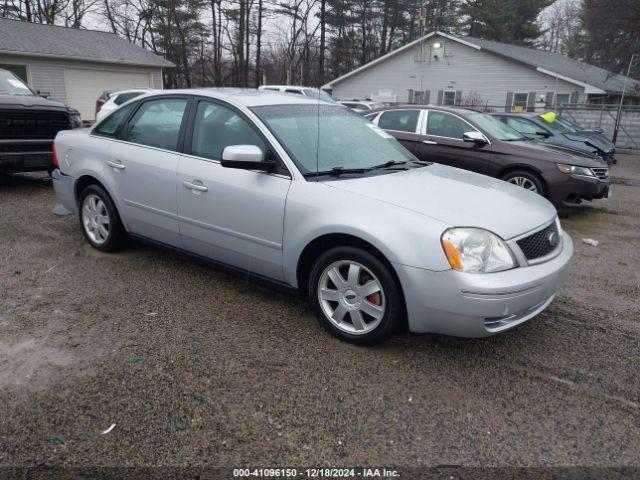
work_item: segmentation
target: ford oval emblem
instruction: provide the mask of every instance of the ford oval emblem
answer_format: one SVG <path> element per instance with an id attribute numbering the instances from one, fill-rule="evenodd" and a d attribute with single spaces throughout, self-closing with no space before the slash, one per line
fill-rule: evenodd
<path id="1" fill-rule="evenodd" d="M 550 246 L 554 247 L 554 248 L 558 246 L 560 239 L 559 234 L 556 232 L 550 232 L 548 236 L 548 241 L 550 245 Z"/>

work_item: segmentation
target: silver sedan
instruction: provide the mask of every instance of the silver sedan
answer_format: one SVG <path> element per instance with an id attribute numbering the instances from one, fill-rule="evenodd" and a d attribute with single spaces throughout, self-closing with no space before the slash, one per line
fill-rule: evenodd
<path id="1" fill-rule="evenodd" d="M 355 343 L 370 344 L 385 340 L 405 321 L 413 332 L 433 332 L 462 336 L 485 336 L 507 330 L 537 315 L 549 305 L 567 275 L 573 252 L 572 239 L 562 230 L 554 207 L 540 196 L 498 180 L 454 168 L 419 161 L 384 131 L 345 108 L 316 100 L 275 93 L 240 90 L 188 90 L 149 95 L 126 103 L 92 128 L 60 132 L 55 142 L 54 188 L 65 206 L 79 215 L 80 226 L 88 242 L 101 251 L 121 249 L 129 236 L 174 248 L 299 291 L 307 296 L 323 326 L 338 338 Z"/>

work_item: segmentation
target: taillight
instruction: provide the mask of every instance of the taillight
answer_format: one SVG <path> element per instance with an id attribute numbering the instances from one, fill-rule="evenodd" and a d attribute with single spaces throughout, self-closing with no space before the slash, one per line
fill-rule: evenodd
<path id="1" fill-rule="evenodd" d="M 52 161 L 53 165 L 55 168 L 59 168 L 59 163 L 55 147 L 55 144 L 52 143 Z"/>
<path id="2" fill-rule="evenodd" d="M 97 101 L 96 99 L 95 111 L 96 116 L 100 110 L 105 102 L 99 99 Z"/>

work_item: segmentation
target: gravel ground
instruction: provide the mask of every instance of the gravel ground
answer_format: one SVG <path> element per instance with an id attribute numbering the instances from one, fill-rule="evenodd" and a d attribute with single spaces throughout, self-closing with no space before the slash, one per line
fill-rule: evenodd
<path id="1" fill-rule="evenodd" d="M 509 333 L 481 340 L 404 333 L 378 348 L 359 348 L 328 337 L 302 301 L 172 252 L 137 244 L 118 254 L 101 254 L 85 243 L 75 217 L 55 217 L 51 212 L 57 201 L 45 177 L 16 176 L 0 184 L 0 432 L 0 465 L 137 466 L 196 465 L 351 465 L 620 466 L 640 464 L 640 194 L 640 157 L 622 156 L 615 170 L 614 198 L 570 211 L 562 221 L 576 244 L 575 262 L 567 285 L 545 313 Z M 600 241 L 596 248 L 581 242 L 586 237 Z M 111 433 L 100 433 L 115 423 Z"/>

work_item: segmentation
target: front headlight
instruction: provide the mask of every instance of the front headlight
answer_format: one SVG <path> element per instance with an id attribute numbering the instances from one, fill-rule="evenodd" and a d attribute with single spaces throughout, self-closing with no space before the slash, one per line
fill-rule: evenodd
<path id="1" fill-rule="evenodd" d="M 72 128 L 78 128 L 82 127 L 82 124 L 81 117 L 80 113 L 73 113 L 69 115 L 71 116 L 70 117 Z"/>
<path id="2" fill-rule="evenodd" d="M 558 170 L 563 173 L 568 174 L 575 175 L 588 176 L 592 177 L 595 176 L 591 169 L 584 167 L 562 164 L 557 164 Z"/>
<path id="3" fill-rule="evenodd" d="M 510 269 L 515 267 L 516 263 L 509 248 L 503 240 L 489 231 L 477 228 L 453 228 L 444 232 L 441 239 L 442 245 L 448 260 L 452 268 L 459 271 L 478 273 L 496 272 Z"/>

